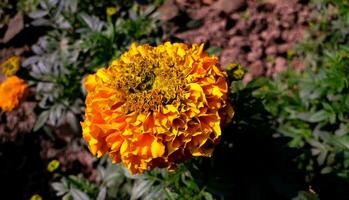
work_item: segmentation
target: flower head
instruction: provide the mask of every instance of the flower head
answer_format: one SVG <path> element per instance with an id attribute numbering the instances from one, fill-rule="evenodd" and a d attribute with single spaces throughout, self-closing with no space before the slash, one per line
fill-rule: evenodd
<path id="1" fill-rule="evenodd" d="M 228 77 L 232 78 L 234 80 L 240 80 L 244 77 L 245 73 L 245 71 L 243 67 L 241 65 L 237 64 L 231 64 L 226 67 L 226 68 L 228 75 Z"/>
<path id="2" fill-rule="evenodd" d="M 21 79 L 16 76 L 12 76 L 7 79 L 4 82 L 0 83 L 0 108 L 5 111 L 11 111 L 17 107 L 23 99 L 27 93 L 28 89 L 28 86 L 25 81 Z"/>
<path id="3" fill-rule="evenodd" d="M 42 200 L 42 198 L 39 194 L 35 194 L 31 196 L 30 200 Z"/>
<path id="4" fill-rule="evenodd" d="M 6 75 L 4 76 L 8 77 L 12 76 L 16 74 L 20 67 L 20 58 L 17 56 L 12 56 L 3 63 L 2 64 L 1 66 L 3 75 Z"/>
<path id="5" fill-rule="evenodd" d="M 47 170 L 50 172 L 52 172 L 56 170 L 60 165 L 60 162 L 57 160 L 53 160 L 49 162 L 47 166 Z"/>
<path id="6" fill-rule="evenodd" d="M 154 47 L 143 45 L 132 44 L 130 50 L 122 55 L 118 60 L 113 61 L 109 67 L 100 69 L 94 74 L 87 77 L 85 81 L 85 86 L 87 90 L 85 121 L 81 123 L 83 128 L 83 137 L 88 142 L 91 153 L 101 156 L 107 153 L 114 162 L 123 162 L 132 173 L 138 173 L 156 167 L 164 167 L 173 168 L 178 163 L 192 156 L 210 156 L 221 135 L 221 123 L 226 118 L 228 109 L 227 96 L 228 87 L 226 73 L 221 70 L 216 57 L 212 57 L 203 51 L 203 45 L 188 46 L 182 43 L 167 43 Z"/>
<path id="7" fill-rule="evenodd" d="M 108 7 L 107 6 L 106 11 L 107 16 L 113 16 L 115 13 L 116 15 L 117 9 L 116 7 Z"/>

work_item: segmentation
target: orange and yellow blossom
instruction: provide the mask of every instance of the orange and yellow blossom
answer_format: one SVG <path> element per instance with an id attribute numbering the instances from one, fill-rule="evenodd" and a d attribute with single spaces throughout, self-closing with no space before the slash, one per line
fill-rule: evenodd
<path id="1" fill-rule="evenodd" d="M 132 44 L 130 50 L 116 60 L 107 68 L 100 69 L 94 74 L 86 77 L 85 84 L 87 91 L 85 117 L 85 121 L 81 123 L 83 130 L 83 137 L 88 143 L 91 152 L 99 157 L 107 153 L 115 163 L 122 162 L 133 173 L 139 173 L 157 167 L 163 167 L 174 168 L 179 163 L 193 156 L 211 156 L 214 146 L 219 141 L 221 134 L 221 126 L 226 117 L 232 117 L 233 111 L 227 100 L 228 87 L 226 73 L 219 68 L 217 57 L 210 56 L 203 51 L 203 45 L 196 45 L 188 46 L 182 43 L 167 43 L 154 47 L 147 45 Z"/>
<path id="2" fill-rule="evenodd" d="M 16 76 L 12 76 L 8 78 L 7 78 L 4 82 L 0 83 L 0 108 L 5 111 L 11 111 L 17 107 L 26 95 L 28 90 L 28 86 L 26 82 L 18 77 Z"/>

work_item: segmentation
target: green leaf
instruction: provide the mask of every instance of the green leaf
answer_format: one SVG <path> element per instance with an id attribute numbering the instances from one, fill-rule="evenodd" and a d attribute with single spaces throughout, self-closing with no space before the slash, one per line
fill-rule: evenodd
<path id="1" fill-rule="evenodd" d="M 33 19 L 40 18 L 41 18 L 47 15 L 49 13 L 45 10 L 38 10 L 34 11 L 28 14 L 29 17 Z"/>
<path id="2" fill-rule="evenodd" d="M 39 130 L 46 122 L 48 119 L 49 115 L 49 111 L 43 111 L 39 116 L 34 126 L 33 131 L 35 132 Z"/>
<path id="3" fill-rule="evenodd" d="M 343 123 L 341 123 L 339 128 L 335 131 L 335 135 L 338 137 L 341 137 L 349 133 L 348 127 Z"/>
<path id="4" fill-rule="evenodd" d="M 213 200 L 213 196 L 209 193 L 207 192 L 203 192 L 203 196 L 205 200 Z"/>
<path id="5" fill-rule="evenodd" d="M 74 200 L 88 200 L 90 199 L 87 194 L 77 189 L 73 188 L 70 189 L 70 194 L 72 195 L 73 199 Z"/>
<path id="6" fill-rule="evenodd" d="M 104 186 L 99 192 L 97 198 L 97 200 L 105 200 L 106 198 L 107 190 Z"/>
<path id="7" fill-rule="evenodd" d="M 154 187 L 153 187 L 149 193 L 147 193 L 143 196 L 143 200 L 147 200 L 162 199 L 164 198 L 164 189 L 163 185 L 158 185 Z"/>
<path id="8" fill-rule="evenodd" d="M 64 184 L 59 182 L 55 182 L 51 184 L 52 188 L 56 191 L 56 195 L 59 196 L 61 196 L 67 193 L 68 192 L 69 192 L 68 188 L 66 188 Z"/>
<path id="9" fill-rule="evenodd" d="M 308 120 L 310 122 L 318 122 L 326 120 L 328 118 L 327 116 L 327 112 L 323 110 L 321 110 L 317 112 L 313 114 L 312 114 Z"/>
<path id="10" fill-rule="evenodd" d="M 207 50 L 208 54 L 212 55 L 216 55 L 216 56 L 220 54 L 221 53 L 223 49 L 220 47 L 209 47 Z"/>
<path id="11" fill-rule="evenodd" d="M 178 195 L 176 193 L 172 192 L 167 188 L 165 188 L 165 192 L 166 196 L 169 200 L 173 200 L 177 198 Z"/>
<path id="12" fill-rule="evenodd" d="M 144 194 L 148 192 L 152 186 L 154 182 L 153 180 L 152 180 L 141 179 L 136 181 L 132 189 L 131 196 L 130 200 L 135 200 L 139 198 Z"/>
<path id="13" fill-rule="evenodd" d="M 332 172 L 332 168 L 330 167 L 325 167 L 321 170 L 321 174 L 328 174 Z"/>
<path id="14" fill-rule="evenodd" d="M 72 200 L 71 194 L 69 193 L 65 194 L 62 198 L 62 200 Z"/>
<path id="15" fill-rule="evenodd" d="M 324 164 L 327 156 L 328 151 L 324 150 L 325 151 L 321 151 L 317 158 L 317 161 L 320 166 Z"/>

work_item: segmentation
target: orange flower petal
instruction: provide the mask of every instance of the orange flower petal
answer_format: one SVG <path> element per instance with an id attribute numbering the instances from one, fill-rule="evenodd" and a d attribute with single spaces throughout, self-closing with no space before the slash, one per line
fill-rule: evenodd
<path id="1" fill-rule="evenodd" d="M 165 146 L 160 142 L 159 142 L 156 140 L 154 140 L 151 145 L 151 149 L 152 157 L 155 158 L 160 157 L 164 154 L 165 150 Z"/>

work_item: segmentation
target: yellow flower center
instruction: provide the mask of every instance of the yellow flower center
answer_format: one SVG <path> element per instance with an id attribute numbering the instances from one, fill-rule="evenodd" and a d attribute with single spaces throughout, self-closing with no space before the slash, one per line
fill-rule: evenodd
<path id="1" fill-rule="evenodd" d="M 157 59 L 153 58 L 157 56 L 150 56 L 144 57 L 140 56 L 136 56 L 133 61 L 134 62 L 127 63 L 122 67 L 112 65 L 113 70 L 117 71 L 115 74 L 119 75 L 115 77 L 115 86 L 118 91 L 122 91 L 125 95 L 125 100 L 128 113 L 136 111 L 137 112 L 145 112 L 158 110 L 160 105 L 172 104 L 181 101 L 183 98 L 183 93 L 186 83 L 186 73 L 188 73 L 191 68 L 189 66 L 183 67 L 183 65 L 178 65 L 175 61 L 170 58 L 165 59 L 161 56 Z M 150 54 L 153 52 L 147 52 Z"/>

